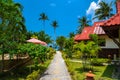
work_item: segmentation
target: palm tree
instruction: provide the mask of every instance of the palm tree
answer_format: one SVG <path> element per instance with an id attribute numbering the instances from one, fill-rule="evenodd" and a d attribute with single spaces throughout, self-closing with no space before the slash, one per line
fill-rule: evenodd
<path id="1" fill-rule="evenodd" d="M 93 19 L 97 18 L 99 20 L 104 20 L 108 19 L 112 16 L 113 16 L 112 10 L 113 12 L 112 3 L 112 2 L 109 4 L 103 1 L 102 0 L 99 4 L 100 8 L 96 9 L 95 12 L 95 17 Z"/>
<path id="2" fill-rule="evenodd" d="M 56 37 L 56 29 L 58 26 L 58 22 L 56 20 L 51 23 L 53 24 L 51 24 L 54 29 L 54 38 L 55 36 L 54 40 Z"/>
<path id="3" fill-rule="evenodd" d="M 69 34 L 69 38 L 73 38 L 75 35 L 75 33 L 74 32 L 70 32 Z"/>
<path id="4" fill-rule="evenodd" d="M 45 21 L 48 20 L 49 20 L 47 15 L 43 12 L 43 13 L 40 14 L 40 16 L 39 20 L 42 20 L 43 22 L 44 30 L 45 28 Z"/>
<path id="5" fill-rule="evenodd" d="M 81 17 L 83 18 L 78 18 L 78 23 L 79 21 L 80 25 L 78 28 L 78 32 L 76 33 L 81 33 L 83 28 L 86 26 L 89 26 L 89 21 L 90 23 L 89 19 L 88 21 L 86 16 Z"/>

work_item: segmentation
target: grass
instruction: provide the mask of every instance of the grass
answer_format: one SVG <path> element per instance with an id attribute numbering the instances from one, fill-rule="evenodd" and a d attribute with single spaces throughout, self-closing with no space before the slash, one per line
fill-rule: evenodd
<path id="1" fill-rule="evenodd" d="M 66 61 L 68 68 L 69 71 L 72 78 L 72 80 L 84 80 L 85 76 L 85 74 L 88 72 L 84 72 L 82 68 L 82 64 L 78 62 L 71 62 L 70 60 L 66 60 Z M 111 77 L 112 72 L 114 68 L 112 68 L 114 67 L 109 65 L 107 66 L 94 66 L 93 68 L 95 76 L 95 80 L 103 79 L 104 80 L 113 80 Z"/>
<path id="2" fill-rule="evenodd" d="M 39 72 L 38 77 L 40 73 L 41 75 L 47 68 L 51 61 L 52 60 L 48 60 L 43 64 L 39 64 L 37 69 L 34 65 L 33 65 L 21 67 L 21 68 L 14 70 L 13 71 L 2 74 L 0 74 L 0 80 L 26 80 L 26 77 L 31 74 L 32 74 L 32 72 L 39 70 Z"/>

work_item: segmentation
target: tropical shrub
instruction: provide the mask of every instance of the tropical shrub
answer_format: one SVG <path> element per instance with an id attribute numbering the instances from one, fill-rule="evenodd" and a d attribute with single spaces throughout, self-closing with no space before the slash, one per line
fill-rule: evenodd
<path id="1" fill-rule="evenodd" d="M 65 40 L 64 47 L 65 50 L 64 50 L 66 54 L 67 59 L 68 58 L 72 58 L 73 52 L 73 48 L 74 42 L 73 38 L 69 38 Z"/>
<path id="2" fill-rule="evenodd" d="M 59 36 L 58 38 L 57 36 L 56 42 L 59 47 L 59 50 L 63 50 L 65 42 L 65 39 L 67 39 L 63 36 Z"/>
<path id="3" fill-rule="evenodd" d="M 95 58 L 91 60 L 91 64 L 95 66 L 102 66 L 104 62 L 105 63 L 106 63 L 110 60 L 107 59 L 99 58 Z"/>
<path id="4" fill-rule="evenodd" d="M 52 59 L 56 51 L 52 48 L 51 47 L 47 49 L 47 59 Z"/>
<path id="5" fill-rule="evenodd" d="M 39 74 L 40 70 L 36 70 L 38 71 L 33 71 L 32 73 L 27 76 L 26 80 L 36 80 Z"/>
<path id="6" fill-rule="evenodd" d="M 47 58 L 47 47 L 43 46 L 39 44 L 27 43 L 22 45 L 21 45 L 19 49 L 22 53 L 27 53 L 31 59 L 33 59 L 35 65 L 36 65 L 40 62 L 39 61 L 43 63 L 44 63 L 44 62 Z"/>

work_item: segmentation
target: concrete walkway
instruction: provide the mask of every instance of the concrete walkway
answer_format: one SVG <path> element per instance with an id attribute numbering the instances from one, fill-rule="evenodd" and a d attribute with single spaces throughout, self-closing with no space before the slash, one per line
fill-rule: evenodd
<path id="1" fill-rule="evenodd" d="M 54 57 L 54 58 L 46 71 L 43 75 L 39 80 L 71 80 L 71 78 L 68 71 L 66 67 L 66 65 L 61 55 L 61 52 L 59 51 L 57 51 Z"/>

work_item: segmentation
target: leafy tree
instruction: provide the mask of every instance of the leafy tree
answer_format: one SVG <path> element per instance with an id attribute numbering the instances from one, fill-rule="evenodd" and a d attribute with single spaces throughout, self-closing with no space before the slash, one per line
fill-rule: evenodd
<path id="1" fill-rule="evenodd" d="M 35 34 L 31 31 L 27 31 L 26 34 L 27 39 L 30 39 L 32 35 L 33 35 Z"/>
<path id="2" fill-rule="evenodd" d="M 57 36 L 56 42 L 57 44 L 60 48 L 60 50 L 63 50 L 65 42 L 65 39 L 67 39 L 63 36 L 59 36 L 58 38 Z"/>
<path id="3" fill-rule="evenodd" d="M 95 52 L 98 53 L 99 49 L 100 50 L 102 49 L 99 47 L 99 43 L 100 44 L 105 41 L 100 39 L 99 38 L 97 34 L 91 34 L 90 37 L 95 44 L 93 48 Z M 96 53 L 96 57 L 98 57 L 98 55 Z M 94 47 L 95 47 L 95 48 L 94 49 Z"/>
<path id="4" fill-rule="evenodd" d="M 73 52 L 74 40 L 73 38 L 67 38 L 65 41 L 64 47 L 65 49 L 66 55 L 67 53 L 66 57 L 72 58 Z"/>
<path id="5" fill-rule="evenodd" d="M 25 37 L 26 32 L 26 28 L 24 24 L 25 21 L 23 16 L 22 13 L 22 9 L 23 9 L 21 5 L 22 4 L 16 3 L 14 3 L 13 0 L 0 0 L 0 40 L 1 38 L 0 44 L 1 48 L 0 51 L 2 54 L 2 59 L 4 62 L 4 53 L 8 53 L 12 54 L 14 53 L 16 49 L 16 45 L 19 43 L 23 43 L 25 41 L 26 35 Z M 4 63 L 3 61 L 2 63 Z"/>
<path id="6" fill-rule="evenodd" d="M 95 12 L 95 17 L 93 19 L 97 18 L 99 20 L 104 20 L 108 19 L 112 16 L 113 16 L 112 10 L 113 11 L 112 5 L 112 1 L 110 4 L 103 1 L 102 0 L 99 4 L 100 8 L 96 9 Z"/>
<path id="7" fill-rule="evenodd" d="M 47 43 L 51 43 L 52 41 L 50 36 L 43 31 L 39 31 L 41 32 L 27 32 L 27 39 L 34 38 L 36 38 L 43 41 Z"/>
<path id="8" fill-rule="evenodd" d="M 32 35 L 31 38 L 33 38 L 38 39 L 38 38 L 36 35 Z"/>
<path id="9" fill-rule="evenodd" d="M 83 69 L 86 69 L 87 63 L 86 65 L 87 57 L 87 52 L 86 45 L 83 41 L 79 43 L 75 45 L 74 44 L 74 49 L 75 51 L 79 51 L 79 53 L 82 58 L 83 65 Z"/>
<path id="10" fill-rule="evenodd" d="M 38 32 L 38 36 L 37 34 L 39 40 L 45 41 L 47 43 L 51 43 L 52 41 L 51 36 L 50 36 L 43 31 Z"/>
<path id="11" fill-rule="evenodd" d="M 88 21 L 86 16 L 81 17 L 83 18 L 78 18 L 78 22 L 80 25 L 78 28 L 77 33 L 81 33 L 84 27 L 89 26 L 89 21 L 90 23 L 89 19 Z"/>
<path id="12" fill-rule="evenodd" d="M 97 34 L 90 34 L 89 36 L 98 46 L 99 42 L 99 38 Z"/>
<path id="13" fill-rule="evenodd" d="M 86 71 L 87 66 L 86 68 L 87 64 L 86 62 L 92 63 L 91 62 L 91 56 L 95 56 L 99 55 L 97 54 L 100 49 L 101 48 L 97 45 L 99 44 L 97 44 L 93 41 L 89 41 L 85 43 L 85 41 L 84 43 L 83 41 L 79 43 L 74 46 L 74 50 L 76 51 L 80 51 L 79 54 L 81 54 L 83 62 L 83 69 L 85 69 Z M 91 64 L 90 63 L 90 65 L 91 65 Z"/>

